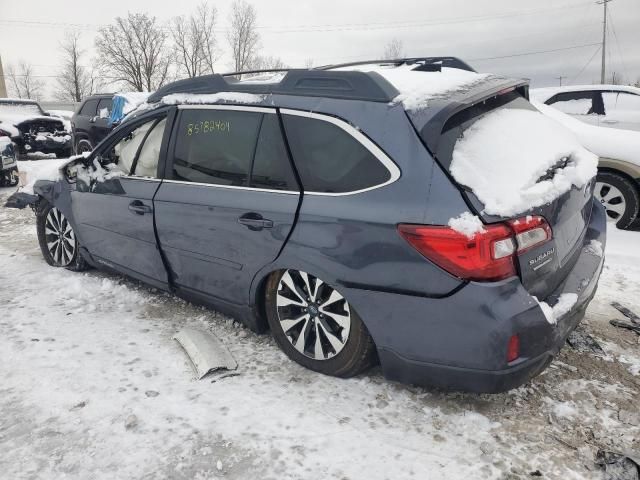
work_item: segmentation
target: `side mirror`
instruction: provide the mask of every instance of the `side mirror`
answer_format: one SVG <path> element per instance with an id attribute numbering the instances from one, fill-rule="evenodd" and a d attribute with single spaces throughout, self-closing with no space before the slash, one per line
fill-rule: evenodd
<path id="1" fill-rule="evenodd" d="M 49 112 L 45 112 L 47 111 L 43 112 L 43 116 L 47 116 L 50 117 L 51 115 L 51 113 Z"/>

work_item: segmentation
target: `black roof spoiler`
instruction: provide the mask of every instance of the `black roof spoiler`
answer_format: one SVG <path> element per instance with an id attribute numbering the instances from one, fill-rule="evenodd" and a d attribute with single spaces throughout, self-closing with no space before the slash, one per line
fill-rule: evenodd
<path id="1" fill-rule="evenodd" d="M 513 79 L 496 76 L 492 76 L 468 88 L 455 92 L 450 92 L 446 97 L 430 99 L 427 109 L 406 111 L 421 137 L 431 152 L 435 152 L 443 130 L 448 120 L 457 114 L 477 104 L 500 95 L 515 91 L 519 92 L 524 98 L 529 99 L 529 81 L 525 79 Z"/>

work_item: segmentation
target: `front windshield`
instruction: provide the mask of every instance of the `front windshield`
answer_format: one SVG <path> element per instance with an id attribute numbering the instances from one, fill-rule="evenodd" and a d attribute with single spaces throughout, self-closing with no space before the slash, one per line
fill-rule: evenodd
<path id="1" fill-rule="evenodd" d="M 0 102 L 0 114 L 9 114 L 32 115 L 42 115 L 42 112 L 37 104 L 33 103 L 11 102 Z"/>

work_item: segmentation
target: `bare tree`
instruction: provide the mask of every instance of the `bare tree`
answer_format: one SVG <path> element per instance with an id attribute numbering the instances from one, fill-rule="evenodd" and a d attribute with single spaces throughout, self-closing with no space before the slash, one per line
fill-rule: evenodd
<path id="1" fill-rule="evenodd" d="M 214 69 L 213 65 L 216 59 L 216 41 L 214 29 L 216 18 L 216 7 L 210 7 L 206 1 L 198 6 L 197 10 L 188 17 L 183 16 L 175 17 L 171 23 L 171 32 L 177 54 L 176 62 L 181 70 L 189 77 L 194 77 L 209 73 L 213 73 Z"/>
<path id="2" fill-rule="evenodd" d="M 39 100 L 41 96 L 44 85 L 41 79 L 38 78 L 34 75 L 32 66 L 24 61 L 21 61 L 17 70 L 14 65 L 8 65 L 6 77 L 9 79 L 9 85 L 13 95 L 19 98 Z"/>
<path id="3" fill-rule="evenodd" d="M 256 28 L 257 16 L 255 8 L 244 0 L 235 0 L 233 4 L 229 20 L 230 28 L 228 34 L 228 41 L 231 48 L 234 65 L 234 71 L 240 71 L 252 68 L 256 65 L 256 59 L 258 55 L 260 39 Z"/>
<path id="4" fill-rule="evenodd" d="M 609 84 L 616 85 L 620 85 L 624 84 L 622 75 L 615 71 L 613 71 L 607 80 L 608 85 Z"/>
<path id="5" fill-rule="evenodd" d="M 114 24 L 100 29 L 96 41 L 99 65 L 106 76 L 138 91 L 154 91 L 167 81 L 171 64 L 171 52 L 167 45 L 167 38 L 168 34 L 156 18 L 147 14 L 135 14 L 129 13 L 126 18 L 117 17 Z"/>
<path id="6" fill-rule="evenodd" d="M 97 84 L 97 77 L 92 69 L 82 65 L 82 61 L 85 53 L 79 46 L 80 32 L 72 32 L 67 34 L 60 46 L 63 58 L 62 63 L 62 68 L 56 82 L 56 96 L 58 100 L 80 102 L 84 98 L 94 93 L 99 88 Z"/>
<path id="7" fill-rule="evenodd" d="M 403 45 L 402 41 L 396 38 L 392 38 L 386 45 L 383 54 L 383 59 L 398 59 L 404 57 L 404 52 Z"/>
<path id="8" fill-rule="evenodd" d="M 269 56 L 257 56 L 252 60 L 252 63 L 247 67 L 252 70 L 271 70 L 284 69 L 288 68 L 281 58 L 277 57 Z"/>

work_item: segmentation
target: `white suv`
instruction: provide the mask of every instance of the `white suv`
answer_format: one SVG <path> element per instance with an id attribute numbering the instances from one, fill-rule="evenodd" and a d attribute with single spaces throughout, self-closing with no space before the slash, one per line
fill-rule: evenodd
<path id="1" fill-rule="evenodd" d="M 535 89 L 530 90 L 530 95 L 533 100 L 549 105 L 586 123 L 598 126 L 640 131 L 640 88 L 628 86 L 612 85 L 583 85 L 579 86 L 554 87 Z"/>

